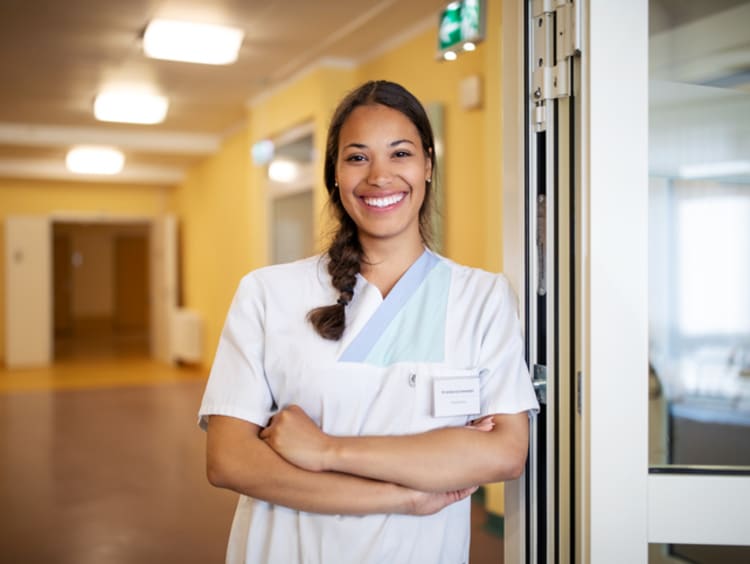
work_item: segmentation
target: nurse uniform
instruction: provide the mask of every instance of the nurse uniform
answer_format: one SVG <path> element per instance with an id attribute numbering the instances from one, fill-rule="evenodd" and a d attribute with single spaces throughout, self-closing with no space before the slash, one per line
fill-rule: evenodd
<path id="1" fill-rule="evenodd" d="M 244 276 L 229 309 L 199 413 L 201 427 L 205 428 L 209 414 L 232 416 L 265 427 L 277 408 L 297 403 L 327 434 L 345 436 L 411 434 L 448 426 L 462 426 L 481 416 L 498 413 L 534 412 L 539 409 L 524 360 L 523 344 L 514 296 L 504 276 L 462 266 L 426 250 L 383 299 L 379 289 L 358 275 L 352 302 L 347 307 L 347 328 L 339 342 L 320 338 L 305 317 L 313 307 L 335 303 L 339 293 L 331 286 L 326 256 L 266 267 Z M 228 564 L 456 564 L 468 562 L 470 529 L 470 498 L 463 499 L 430 516 L 383 514 L 360 516 L 314 514 L 240 496 L 230 535 L 227 557 Z"/>

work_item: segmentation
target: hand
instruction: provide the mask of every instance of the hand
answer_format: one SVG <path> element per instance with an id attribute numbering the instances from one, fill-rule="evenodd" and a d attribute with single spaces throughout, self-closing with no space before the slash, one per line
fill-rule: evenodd
<path id="1" fill-rule="evenodd" d="M 451 504 L 470 496 L 478 489 L 478 486 L 471 487 L 449 492 L 424 492 L 413 490 L 413 494 L 411 500 L 409 514 L 416 515 L 428 515 L 436 513 Z"/>
<path id="2" fill-rule="evenodd" d="M 493 430 L 495 425 L 492 414 L 479 419 L 471 421 L 466 427 L 470 429 L 473 429 L 486 432 Z"/>
<path id="3" fill-rule="evenodd" d="M 298 405 L 290 405 L 277 412 L 271 419 L 268 426 L 259 433 L 259 437 L 265 441 L 272 449 L 289 462 L 301 468 L 311 471 L 322 471 L 327 470 L 325 463 L 326 454 L 330 447 L 331 437 L 324 433 L 310 417 Z"/>

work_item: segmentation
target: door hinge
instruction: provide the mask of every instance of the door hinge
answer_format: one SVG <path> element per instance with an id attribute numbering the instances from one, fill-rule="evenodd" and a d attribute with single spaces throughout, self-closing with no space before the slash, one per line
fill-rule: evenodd
<path id="1" fill-rule="evenodd" d="M 533 64 L 531 94 L 534 105 L 533 121 L 536 131 L 546 130 L 547 112 L 547 101 L 570 96 L 572 92 L 571 78 L 572 58 L 580 52 L 578 8 L 577 3 L 567 0 L 534 0 L 532 14 L 533 55 L 531 60 Z"/>
<path id="2" fill-rule="evenodd" d="M 538 400 L 540 404 L 546 404 L 547 400 L 547 368 L 543 365 L 533 364 L 533 374 L 532 383 Z"/>

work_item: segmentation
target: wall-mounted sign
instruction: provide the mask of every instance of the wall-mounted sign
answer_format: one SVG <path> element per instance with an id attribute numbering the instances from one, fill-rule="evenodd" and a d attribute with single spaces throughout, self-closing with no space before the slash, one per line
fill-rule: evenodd
<path id="1" fill-rule="evenodd" d="M 461 51 L 471 51 L 475 49 L 477 43 L 483 40 L 485 36 L 485 23 L 486 19 L 485 0 L 461 0 L 449 3 L 441 14 L 438 33 L 438 57 L 448 60 L 454 60 Z"/>

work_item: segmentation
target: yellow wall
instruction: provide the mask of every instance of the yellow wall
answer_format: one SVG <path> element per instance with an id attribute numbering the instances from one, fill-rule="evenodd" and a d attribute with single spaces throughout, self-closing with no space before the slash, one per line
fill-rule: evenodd
<path id="1" fill-rule="evenodd" d="M 257 265 L 252 251 L 257 239 L 257 228 L 253 221 L 254 209 L 256 205 L 248 178 L 249 170 L 249 145 L 247 131 L 245 127 L 225 140 L 219 152 L 190 169 L 186 179 L 175 192 L 172 207 L 178 218 L 180 237 L 180 280 L 183 305 L 199 312 L 204 322 L 204 358 L 211 361 L 218 338 L 232 295 L 241 276 Z"/>
<path id="2" fill-rule="evenodd" d="M 31 215 L 100 213 L 104 215 L 153 216 L 166 212 L 170 189 L 161 187 L 130 185 L 63 182 L 53 181 L 0 179 L 0 358 L 5 358 L 5 218 L 14 215 Z"/>

